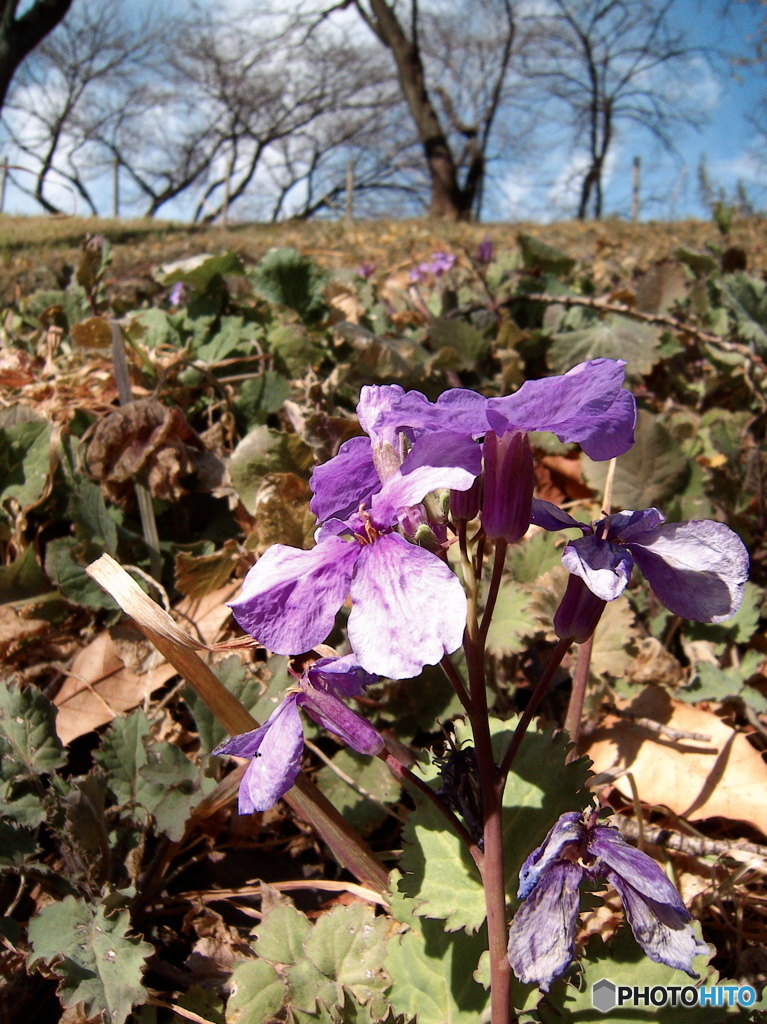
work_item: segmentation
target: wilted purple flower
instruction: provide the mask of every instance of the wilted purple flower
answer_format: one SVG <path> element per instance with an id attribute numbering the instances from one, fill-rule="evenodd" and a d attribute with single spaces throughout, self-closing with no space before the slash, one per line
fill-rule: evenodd
<path id="1" fill-rule="evenodd" d="M 431 271 L 430 264 L 423 262 L 410 270 L 408 277 L 410 282 L 415 284 L 420 283 L 427 279 Z"/>
<path id="2" fill-rule="evenodd" d="M 681 617 L 703 622 L 719 623 L 733 615 L 741 603 L 749 566 L 748 554 L 742 540 L 727 525 L 707 520 L 668 523 L 657 508 L 640 511 L 627 510 L 598 521 L 590 527 L 578 522 L 546 502 L 535 502 L 532 521 L 546 529 L 579 528 L 585 535 L 567 544 L 561 560 L 570 573 L 581 578 L 592 593 L 602 601 L 612 601 L 624 591 L 636 562 L 653 591 L 668 609 Z"/>
<path id="3" fill-rule="evenodd" d="M 654 860 L 626 843 L 617 830 L 601 825 L 586 824 L 578 812 L 568 812 L 561 816 L 542 844 L 531 853 L 520 870 L 518 897 L 525 900 L 517 911 L 510 927 L 508 957 L 515 974 L 524 984 L 536 983 L 547 993 L 551 983 L 565 972 L 574 958 L 574 942 L 578 916 L 580 882 L 584 879 L 605 878 L 619 892 L 632 933 L 649 958 L 697 977 L 691 966 L 695 957 L 708 953 L 708 946 L 694 935 L 691 917 L 675 888 Z"/>
<path id="4" fill-rule="evenodd" d="M 398 679 L 417 675 L 426 664 L 436 664 L 445 654 L 455 651 L 462 642 L 467 603 L 463 587 L 448 565 L 436 555 L 404 538 L 396 529 L 402 521 L 413 518 L 412 511 L 430 491 L 443 487 L 459 490 L 469 488 L 480 470 L 480 448 L 462 435 L 442 433 L 420 438 L 402 464 L 370 497 L 369 509 L 362 508 L 345 519 L 335 518 L 326 523 L 318 535 L 319 543 L 308 552 L 277 544 L 268 549 L 245 578 L 241 596 L 230 604 L 238 623 L 273 652 L 286 654 L 309 650 L 331 633 L 337 612 L 349 594 L 353 603 L 348 621 L 348 638 L 365 670 Z"/>
<path id="5" fill-rule="evenodd" d="M 493 255 L 493 243 L 488 234 L 486 233 L 477 247 L 476 256 L 477 261 L 482 264 L 488 264 L 491 262 Z"/>
<path id="6" fill-rule="evenodd" d="M 358 267 L 356 272 L 359 277 L 365 280 L 369 279 L 375 272 L 377 266 L 373 263 L 365 261 Z"/>
<path id="7" fill-rule="evenodd" d="M 299 771 L 303 744 L 303 730 L 298 709 L 302 708 L 309 716 L 359 753 L 373 755 L 383 750 L 383 741 L 377 730 L 342 701 L 337 694 L 355 696 L 376 679 L 358 665 L 353 655 L 340 658 L 322 658 L 313 664 L 278 706 L 264 725 L 253 731 L 236 736 L 218 746 L 212 754 L 253 758 L 240 783 L 238 802 L 239 814 L 246 814 L 267 810 L 291 788 Z"/>

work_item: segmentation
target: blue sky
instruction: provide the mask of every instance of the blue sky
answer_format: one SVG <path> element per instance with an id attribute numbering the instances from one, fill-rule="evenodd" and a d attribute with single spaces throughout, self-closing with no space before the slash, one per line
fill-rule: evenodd
<path id="1" fill-rule="evenodd" d="M 710 64 L 701 56 L 687 79 L 676 84 L 681 96 L 694 101 L 709 118 L 702 131 L 681 130 L 676 138 L 678 154 L 670 154 L 635 127 L 624 127 L 617 136 L 605 184 L 605 213 L 628 217 L 631 206 L 631 170 L 634 157 L 639 154 L 642 162 L 640 218 L 665 219 L 708 216 L 699 198 L 698 165 L 704 155 L 711 180 L 731 193 L 741 179 L 759 209 L 767 209 L 767 154 L 761 168 L 754 155 L 756 136 L 747 115 L 767 103 L 767 65 L 762 72 L 745 66 L 736 71 L 723 55 L 747 55 L 750 51 L 749 40 L 757 33 L 761 19 L 767 17 L 767 6 L 729 0 L 727 17 L 720 16 L 725 0 L 677 0 L 673 13 L 679 27 L 685 31 L 689 45 L 710 51 Z M 555 142 L 550 147 L 533 151 L 526 165 L 495 169 L 493 189 L 488 189 L 487 220 L 559 219 L 573 214 L 580 157 Z M 14 212 L 40 212 L 36 202 L 10 190 L 5 209 Z M 110 208 L 111 181 L 107 178 L 93 189 L 105 214 Z M 164 207 L 161 216 L 183 218 L 188 215 L 189 202 Z M 228 7 L 241 8 L 240 0 L 228 0 Z M 66 206 L 68 194 L 62 194 L 61 200 Z"/>

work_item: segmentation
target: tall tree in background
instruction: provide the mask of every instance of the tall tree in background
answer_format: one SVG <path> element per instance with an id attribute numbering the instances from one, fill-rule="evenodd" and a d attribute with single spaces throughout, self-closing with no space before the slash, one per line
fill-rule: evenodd
<path id="1" fill-rule="evenodd" d="M 20 18 L 15 17 L 20 0 L 0 0 L 0 110 L 4 104 L 9 85 L 19 65 L 62 20 L 70 8 L 72 0 L 36 0 Z"/>
<path id="2" fill-rule="evenodd" d="M 409 17 L 405 20 L 388 0 L 353 0 L 356 11 L 393 58 L 400 88 L 414 124 L 428 170 L 431 188 L 429 215 L 440 218 L 470 219 L 477 209 L 485 176 L 488 146 L 493 125 L 504 95 L 504 87 L 512 55 L 515 36 L 515 21 L 511 0 L 460 5 L 460 22 L 456 7 L 446 12 L 430 12 L 425 26 L 418 0 L 410 0 Z M 471 20 L 482 19 L 488 58 L 484 76 L 475 80 L 474 104 L 470 119 L 465 116 L 446 87 L 446 77 L 430 83 L 424 41 L 424 29 L 438 28 L 442 20 L 452 18 L 457 22 L 457 30 L 467 41 L 471 36 Z M 349 3 L 338 5 L 345 9 Z"/>
<path id="3" fill-rule="evenodd" d="M 599 219 L 603 212 L 603 185 L 607 160 L 622 124 L 632 123 L 650 132 L 667 150 L 674 150 L 674 131 L 684 124 L 699 126 L 704 118 L 680 86 L 693 54 L 682 33 L 674 29 L 670 16 L 674 0 L 553 0 L 539 16 L 540 45 L 528 62 L 526 72 L 546 90 L 570 127 L 573 148 L 587 157 L 581 182 L 577 216 L 582 220 L 590 214 Z"/>

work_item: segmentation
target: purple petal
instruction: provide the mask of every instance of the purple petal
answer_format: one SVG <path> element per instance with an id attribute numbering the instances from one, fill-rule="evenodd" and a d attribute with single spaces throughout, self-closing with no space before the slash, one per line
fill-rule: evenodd
<path id="1" fill-rule="evenodd" d="M 383 528 L 397 523 L 399 510 L 416 505 L 432 490 L 441 489 L 468 490 L 481 470 L 481 452 L 479 446 L 466 436 L 439 432 L 425 436 L 417 441 L 399 471 L 385 481 L 379 492 L 373 495 L 371 506 L 372 516 L 378 526 Z"/>
<path id="2" fill-rule="evenodd" d="M 639 893 L 617 873 L 611 871 L 605 876 L 619 893 L 625 910 L 627 919 L 635 938 L 650 959 L 683 971 L 694 978 L 698 977 L 691 964 L 696 956 L 709 954 L 708 945 L 697 938 L 693 930 L 691 917 L 685 908 L 683 917 L 679 910 L 666 904 L 657 902 Z"/>
<path id="3" fill-rule="evenodd" d="M 316 721 L 359 753 L 370 755 L 376 755 L 383 749 L 384 743 L 380 734 L 368 721 L 351 709 L 337 697 L 330 693 L 307 686 L 298 697 L 303 709 Z"/>
<path id="4" fill-rule="evenodd" d="M 633 567 L 633 560 L 628 550 L 617 546 L 595 536 L 586 536 L 567 543 L 561 560 L 569 572 L 582 578 L 594 595 L 605 601 L 614 600 L 623 592 L 630 578 Z"/>
<path id="5" fill-rule="evenodd" d="M 599 461 L 622 454 L 632 446 L 637 407 L 633 396 L 622 388 L 625 362 L 602 358 L 578 364 L 564 375 L 525 382 L 515 394 L 501 398 L 488 400 L 487 418 L 492 429 L 501 434 L 509 429 L 553 431 L 562 442 L 579 442 L 588 456 Z"/>
<path id="6" fill-rule="evenodd" d="M 444 430 L 481 438 L 487 429 L 485 411 L 487 399 L 476 392 L 465 389 L 451 389 L 443 393 L 436 403 L 431 403 L 422 393 L 415 391 L 406 392 L 398 385 L 364 386 L 357 409 L 358 417 L 363 428 L 378 445 L 387 442 L 397 448 L 399 431 L 410 427 L 417 432 Z"/>
<path id="7" fill-rule="evenodd" d="M 313 685 L 322 687 L 341 696 L 349 697 L 356 696 L 362 693 L 366 687 L 376 682 L 376 676 L 365 671 L 359 664 L 355 654 L 350 654 L 345 656 L 332 658 L 320 658 L 308 669 L 308 676 Z"/>
<path id="8" fill-rule="evenodd" d="M 637 892 L 646 897 L 675 909 L 686 920 L 691 918 L 678 892 L 656 861 L 646 854 L 628 844 L 616 829 L 604 826 L 595 826 L 589 834 L 588 851 L 628 882 Z"/>
<path id="9" fill-rule="evenodd" d="M 218 745 L 210 754 L 217 756 L 227 755 L 244 758 L 253 757 L 257 752 L 269 728 L 269 721 L 255 730 L 234 736 Z M 280 704 L 273 714 L 280 710 L 283 704 Z"/>
<path id="10" fill-rule="evenodd" d="M 361 502 L 367 502 L 381 484 L 374 465 L 370 440 L 366 437 L 354 437 L 342 444 L 336 456 L 314 469 L 310 481 L 311 488 L 315 492 L 310 502 L 310 509 L 320 521 L 333 516 L 343 519 L 358 508 Z"/>
<path id="11" fill-rule="evenodd" d="M 461 583 L 445 563 L 428 551 L 411 544 L 397 534 L 389 534 L 362 548 L 351 583 L 352 610 L 348 622 L 349 640 L 362 666 L 370 672 L 396 679 L 415 677 L 426 664 L 436 664 L 445 654 L 454 652 L 462 643 L 467 607 L 466 597 Z"/>
<path id="12" fill-rule="evenodd" d="M 291 788 L 300 769 L 300 763 L 303 746 L 303 732 L 297 705 L 297 694 L 290 694 L 272 714 L 265 725 L 255 732 L 263 733 L 257 752 L 240 782 L 238 809 L 241 815 L 269 809 Z M 228 753 L 236 754 L 236 750 L 230 749 L 240 737 L 235 738 L 218 748 L 216 752 L 224 752 L 224 747 L 230 746 Z"/>
<path id="13" fill-rule="evenodd" d="M 665 522 L 665 518 L 659 510 L 654 508 L 639 511 L 625 510 L 623 512 L 614 514 L 609 517 L 607 539 L 612 542 L 625 543 L 636 538 L 641 534 L 654 529 Z M 594 524 L 595 532 L 599 534 L 603 519 Z"/>
<path id="14" fill-rule="evenodd" d="M 562 529 L 577 528 L 584 533 L 590 532 L 591 528 L 585 524 L 576 520 L 561 508 L 545 500 L 533 498 L 531 523 L 548 531 L 557 531 Z"/>
<path id="15" fill-rule="evenodd" d="M 361 549 L 359 544 L 331 537 L 307 551 L 276 544 L 268 549 L 246 576 L 240 597 L 229 603 L 235 618 L 241 627 L 262 643 L 267 649 L 279 654 L 297 654 L 308 650 L 325 639 L 333 627 L 336 614 L 348 593 L 352 570 Z"/>
<path id="16" fill-rule="evenodd" d="M 697 621 L 719 623 L 733 615 L 740 605 L 749 569 L 748 553 L 741 539 L 727 525 L 706 520 L 666 524 L 635 537 L 628 545 L 649 584 L 660 599 L 674 614 Z"/>
<path id="17" fill-rule="evenodd" d="M 581 814 L 577 812 L 568 812 L 561 815 L 557 822 L 548 833 L 543 843 L 528 856 L 519 872 L 519 881 L 518 898 L 525 899 L 538 884 L 542 873 L 548 870 L 552 862 L 561 856 L 565 846 L 573 843 L 582 844 L 586 834 Z"/>
<path id="18" fill-rule="evenodd" d="M 579 886 L 583 873 L 582 868 L 568 861 L 561 861 L 551 865 L 529 897 L 518 909 L 512 921 L 509 934 L 508 959 L 515 974 L 524 984 L 538 984 L 543 992 L 548 992 L 551 983 L 565 972 L 574 958 L 574 943 L 578 914 Z"/>

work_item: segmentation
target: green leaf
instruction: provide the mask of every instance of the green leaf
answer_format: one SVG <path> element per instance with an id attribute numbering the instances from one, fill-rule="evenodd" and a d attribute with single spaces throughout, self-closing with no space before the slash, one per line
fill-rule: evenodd
<path id="1" fill-rule="evenodd" d="M 559 276 L 565 276 L 573 270 L 577 261 L 559 250 L 526 233 L 518 233 L 517 241 L 522 253 L 524 269 L 535 270 Z"/>
<path id="2" fill-rule="evenodd" d="M 23 422 L 0 430 L 0 504 L 5 506 L 11 498 L 23 509 L 28 508 L 39 500 L 44 492 L 48 479 L 50 460 L 50 445 L 52 424 L 45 420 Z"/>
<path id="3" fill-rule="evenodd" d="M 639 410 L 635 433 L 636 442 L 629 451 L 617 459 L 612 495 L 613 505 L 616 509 L 644 509 L 656 506 L 662 507 L 665 501 L 683 489 L 689 475 L 689 463 L 667 430 L 647 411 Z M 588 485 L 598 494 L 603 494 L 609 462 L 595 462 L 583 455 L 581 461 L 584 477 Z"/>
<path id="4" fill-rule="evenodd" d="M 0 568 L 0 603 L 7 603 L 24 600 L 32 597 L 37 596 L 49 588 L 48 578 L 37 560 L 33 546 L 30 545 L 21 556 L 14 561 Z"/>
<path id="5" fill-rule="evenodd" d="M 254 947 L 258 956 L 265 960 L 288 965 L 296 965 L 304 956 L 304 943 L 309 937 L 311 926 L 306 916 L 291 905 L 281 905 L 273 908 L 263 919 L 255 930 L 257 940 Z"/>
<path id="6" fill-rule="evenodd" d="M 307 477 L 314 465 L 314 457 L 310 447 L 297 435 L 274 430 L 266 426 L 258 426 L 249 432 L 232 454 L 229 465 L 230 474 L 234 488 L 248 510 L 253 514 L 260 484 L 267 474 L 292 472 L 301 477 Z"/>
<path id="7" fill-rule="evenodd" d="M 505 579 L 500 586 L 497 600 L 487 637 L 487 650 L 498 658 L 524 650 L 524 638 L 534 635 L 538 624 L 528 611 L 530 595 L 517 581 Z"/>
<path id="8" fill-rule="evenodd" d="M 133 315 L 128 331 L 129 337 L 134 338 L 138 337 L 148 349 L 154 349 L 160 346 L 168 346 L 174 348 L 181 348 L 183 344 L 182 337 L 174 320 L 163 310 L 156 308 L 142 310 Z"/>
<path id="9" fill-rule="evenodd" d="M 138 771 L 148 763 L 144 739 L 149 736 L 150 726 L 149 721 L 143 711 L 139 709 L 123 718 L 113 720 L 105 732 L 100 747 L 94 753 L 94 759 L 105 773 L 111 790 L 120 806 L 124 806 L 139 801 L 138 796 L 141 779 Z"/>
<path id="10" fill-rule="evenodd" d="M 78 489 L 70 498 L 67 509 L 67 515 L 74 522 L 78 540 L 90 540 L 114 557 L 117 551 L 117 529 L 115 521 L 108 512 L 100 487 L 87 479 L 80 479 L 77 485 Z"/>
<path id="11" fill-rule="evenodd" d="M 262 960 L 248 960 L 234 965 L 228 984 L 231 992 L 226 1009 L 227 1024 L 262 1024 L 276 1016 L 285 999 L 286 989 L 285 982 L 271 965 Z"/>
<path id="12" fill-rule="evenodd" d="M 56 708 L 40 691 L 36 686 L 30 685 L 23 689 L 13 684 L 0 683 L 0 758 L 3 763 L 3 777 L 8 778 L 18 774 L 37 775 L 48 773 L 66 763 L 66 754 L 55 730 Z"/>
<path id="13" fill-rule="evenodd" d="M 291 390 L 289 381 L 276 371 L 268 370 L 259 376 L 243 382 L 233 406 L 235 417 L 246 429 L 264 423 L 268 416 L 278 411 L 289 397 Z"/>
<path id="14" fill-rule="evenodd" d="M 88 607 L 103 608 L 114 610 L 118 608 L 116 602 L 93 580 L 86 574 L 85 567 L 104 553 L 101 547 L 87 539 L 79 540 L 69 537 L 59 537 L 50 541 L 46 547 L 45 570 L 49 577 L 67 599 L 74 603 Z"/>
<path id="15" fill-rule="evenodd" d="M 324 276 L 315 263 L 293 248 L 274 248 L 269 250 L 250 275 L 257 293 L 266 300 L 293 309 L 305 320 L 317 318 L 325 308 L 322 293 Z"/>
<path id="16" fill-rule="evenodd" d="M 167 288 L 179 282 L 189 285 L 194 290 L 198 292 L 204 292 L 215 278 L 227 275 L 242 275 L 246 272 L 238 255 L 230 250 L 216 256 L 205 254 L 183 262 L 186 264 L 162 276 L 163 283 Z"/>
<path id="17" fill-rule="evenodd" d="M 380 804 L 395 804 L 401 796 L 401 787 L 380 759 L 367 757 L 343 748 L 333 758 L 333 765 L 354 781 L 367 796 L 363 795 L 351 786 L 329 766 L 322 768 L 317 775 L 316 782 L 319 788 L 355 829 L 365 835 L 380 824 L 386 816 L 386 811 Z"/>
<path id="18" fill-rule="evenodd" d="M 304 377 L 309 371 L 318 367 L 327 354 L 325 348 L 314 340 L 304 327 L 295 325 L 277 326 L 270 331 L 266 340 L 269 350 L 274 356 L 279 365 L 284 368 L 290 378 L 295 379 Z"/>
<path id="19" fill-rule="evenodd" d="M 717 655 L 721 655 L 728 643 L 747 643 L 758 629 L 762 607 L 766 592 L 749 581 L 745 587 L 743 599 L 740 608 L 730 619 L 718 624 L 691 622 L 687 628 L 688 637 L 693 640 L 709 640 L 714 644 Z"/>
<path id="20" fill-rule="evenodd" d="M 476 867 L 467 850 L 431 802 L 415 794 L 416 809 L 409 817 L 404 832 L 405 843 L 401 863 L 404 874 L 399 884 L 402 891 L 415 900 L 415 915 L 444 920 L 447 931 L 462 929 L 475 932 L 485 919 L 484 893 Z M 581 808 L 586 798 L 580 795 L 588 774 L 584 758 L 565 766 L 566 735 L 561 733 L 552 739 L 552 730 L 526 734 L 509 775 L 503 799 L 504 864 L 509 887 L 514 890 L 519 869 L 530 852 L 544 837 L 551 824 L 562 812 Z M 515 720 L 504 722 L 491 718 L 494 756 L 499 764 L 513 732 Z M 432 763 L 422 771 L 427 780 L 436 788 L 437 767 Z M 456 743 L 470 738 L 470 730 L 459 722 L 456 729 Z"/>
<path id="21" fill-rule="evenodd" d="M 767 285 L 762 281 L 743 272 L 738 272 L 724 276 L 721 282 L 722 295 L 725 301 L 734 314 L 739 333 L 746 341 L 753 342 L 760 353 L 767 351 Z"/>
<path id="22" fill-rule="evenodd" d="M 253 351 L 253 343 L 263 335 L 263 328 L 258 324 L 251 322 L 246 324 L 242 316 L 226 316 L 221 319 L 219 330 L 207 341 L 196 348 L 195 357 L 207 363 L 215 363 L 225 359 L 235 353 L 248 354 Z"/>
<path id="23" fill-rule="evenodd" d="M 462 320 L 443 318 L 437 318 L 429 324 L 429 337 L 433 347 L 439 354 L 436 366 L 459 370 L 476 370 L 491 348 L 489 339 L 473 325 Z"/>
<path id="24" fill-rule="evenodd" d="M 616 679 L 628 672 L 632 665 L 636 652 L 634 645 L 636 634 L 633 611 L 626 595 L 622 594 L 619 598 L 607 603 L 594 634 L 589 672 L 595 676 L 606 676 Z"/>
<path id="25" fill-rule="evenodd" d="M 567 331 L 555 334 L 547 354 L 547 361 L 555 372 L 563 373 L 580 362 L 602 357 L 627 360 L 627 373 L 634 377 L 648 374 L 659 357 L 659 330 L 651 325 L 634 321 L 616 314 L 611 314 L 583 329 Z"/>
<path id="26" fill-rule="evenodd" d="M 305 943 L 305 952 L 321 974 L 335 983 L 337 995 L 332 1005 L 343 1006 L 343 989 L 348 990 L 359 1003 L 365 1003 L 383 992 L 390 980 L 382 969 L 389 926 L 385 917 L 375 917 L 372 906 L 358 903 L 350 906 L 337 905 L 332 911 L 319 917 Z"/>
<path id="27" fill-rule="evenodd" d="M 158 742 L 146 746 L 147 764 L 139 769 L 141 781 L 138 791 L 138 800 L 153 816 L 158 830 L 165 833 L 171 841 L 178 842 L 183 838 L 185 827 L 193 808 L 216 784 L 211 780 L 203 780 L 201 767 L 192 763 L 176 745 L 165 742 Z"/>
<path id="28" fill-rule="evenodd" d="M 555 546 L 555 539 L 551 533 L 541 531 L 530 538 L 524 539 L 512 547 L 509 558 L 512 579 L 519 584 L 533 583 L 542 575 L 554 567 L 561 564 L 562 549 Z"/>
<path id="29" fill-rule="evenodd" d="M 473 972 L 487 944 L 483 932 L 473 937 L 462 932 L 452 933 L 444 931 L 441 923 L 412 916 L 408 902 L 394 891 L 392 895 L 392 913 L 396 919 L 409 927 L 405 934 L 396 934 L 389 940 L 384 966 L 392 980 L 388 996 L 394 1013 L 409 1021 L 417 1017 L 418 1024 L 477 1024 L 489 1001 L 489 994 L 473 979 Z"/>
<path id="30" fill-rule="evenodd" d="M 34 831 L 30 828 L 14 827 L 6 821 L 0 820 L 0 868 L 16 869 L 21 867 L 40 851 Z M 5 808 L 0 804 L 0 809 L 5 813 Z"/>
<path id="31" fill-rule="evenodd" d="M 57 992 L 65 1009 L 82 1001 L 88 1018 L 100 1013 L 112 1024 L 124 1024 L 134 1003 L 144 1003 L 147 994 L 142 982 L 142 971 L 145 959 L 154 953 L 154 947 L 137 937 L 129 937 L 130 915 L 126 909 L 107 917 L 104 906 L 95 907 L 68 895 L 62 901 L 48 905 L 29 922 L 30 963 L 45 959 L 61 981 Z"/>

